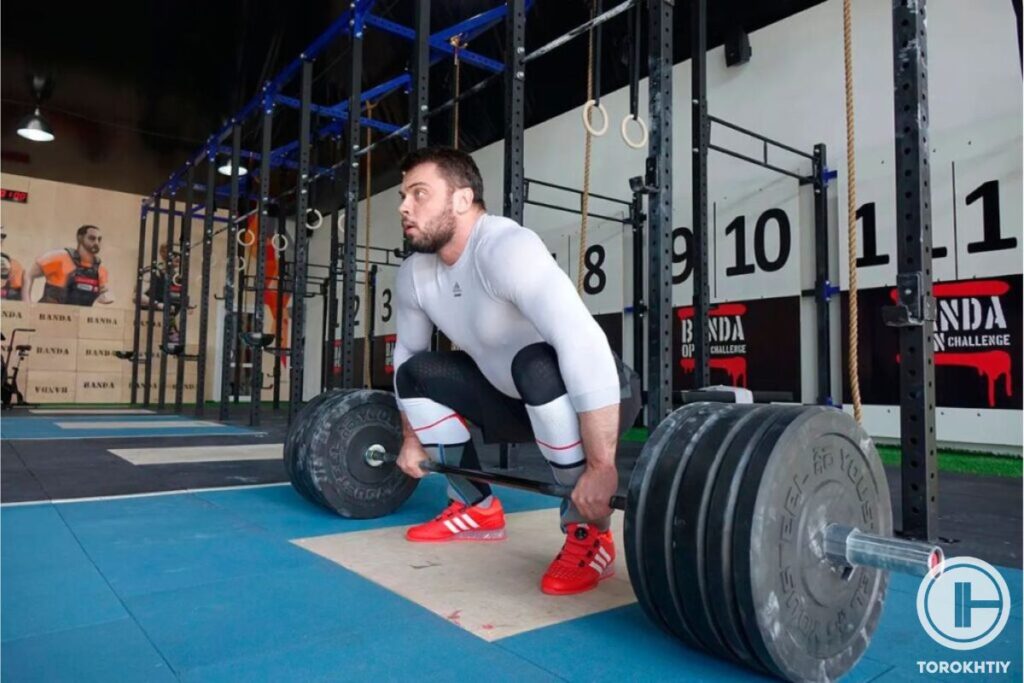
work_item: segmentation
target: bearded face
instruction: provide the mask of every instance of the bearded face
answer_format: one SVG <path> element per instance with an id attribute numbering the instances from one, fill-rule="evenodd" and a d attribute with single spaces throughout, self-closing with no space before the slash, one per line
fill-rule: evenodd
<path id="1" fill-rule="evenodd" d="M 436 253 L 452 240 L 456 227 L 456 221 L 453 199 L 455 191 L 442 176 L 435 163 L 423 163 L 411 169 L 404 175 L 401 190 L 402 201 L 399 208 L 404 235 L 411 251 L 423 253 Z"/>
<path id="2" fill-rule="evenodd" d="M 425 224 L 415 229 L 406 231 L 409 247 L 413 252 L 424 253 L 435 253 L 449 243 L 454 235 L 456 222 L 450 195 L 440 213 L 428 219 Z"/>
<path id="3" fill-rule="evenodd" d="M 89 229 L 78 239 L 79 245 L 85 248 L 90 253 L 94 255 L 98 254 L 101 249 L 102 237 L 98 230 L 94 229 Z"/>

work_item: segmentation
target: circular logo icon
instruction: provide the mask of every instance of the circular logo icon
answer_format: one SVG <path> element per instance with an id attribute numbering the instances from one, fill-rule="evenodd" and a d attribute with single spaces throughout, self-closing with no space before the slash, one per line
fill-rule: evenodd
<path id="1" fill-rule="evenodd" d="M 917 594 L 917 613 L 922 626 L 932 639 L 946 647 L 958 650 L 973 650 L 984 646 L 996 638 L 1006 625 L 1010 610 L 1010 596 L 1008 586 L 999 572 L 991 565 L 979 559 L 970 557 L 958 557 L 949 559 L 932 569 L 922 581 Z"/>

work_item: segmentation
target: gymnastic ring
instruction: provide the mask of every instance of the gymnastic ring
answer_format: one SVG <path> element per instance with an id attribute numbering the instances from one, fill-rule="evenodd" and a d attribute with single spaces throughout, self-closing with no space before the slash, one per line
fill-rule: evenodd
<path id="1" fill-rule="evenodd" d="M 257 238 L 255 234 L 247 230 L 236 233 L 236 240 L 240 246 L 249 247 L 255 244 Z M 251 239 L 247 241 L 243 239 L 243 235 L 250 235 Z"/>
<path id="2" fill-rule="evenodd" d="M 246 269 L 246 260 L 242 257 L 237 257 L 237 261 L 236 270 L 239 272 L 244 272 Z"/>
<path id="3" fill-rule="evenodd" d="M 587 101 L 584 106 L 582 112 L 582 118 L 585 129 L 593 136 L 598 137 L 602 136 L 607 132 L 609 121 L 607 111 L 603 105 L 592 99 Z M 603 126 L 599 129 L 594 129 L 590 122 L 590 113 L 593 109 L 597 109 L 602 115 Z"/>
<path id="4" fill-rule="evenodd" d="M 648 128 L 643 119 L 638 116 L 628 115 L 622 119 L 620 130 L 621 135 L 625 143 L 630 147 L 636 149 L 640 149 L 647 145 L 648 139 Z M 634 141 L 629 138 L 627 131 L 627 125 L 630 120 L 635 120 L 639 126 L 641 131 L 641 137 L 639 141 Z"/>
<path id="5" fill-rule="evenodd" d="M 181 278 L 180 274 L 176 273 L 172 276 L 172 284 L 176 286 L 180 286 L 181 284 Z"/>
<path id="6" fill-rule="evenodd" d="M 322 213 L 315 209 L 310 209 L 306 214 L 306 228 L 311 231 L 316 230 L 322 226 L 323 222 L 323 217 Z M 312 214 L 316 217 L 312 223 L 310 220 L 310 216 Z"/>
<path id="7" fill-rule="evenodd" d="M 271 244 L 277 254 L 284 251 L 288 248 L 289 243 L 287 235 L 278 233 L 271 236 Z"/>

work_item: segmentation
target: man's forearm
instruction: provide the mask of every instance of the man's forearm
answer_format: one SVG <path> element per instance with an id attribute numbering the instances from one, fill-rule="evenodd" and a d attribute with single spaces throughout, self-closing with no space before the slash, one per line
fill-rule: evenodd
<path id="1" fill-rule="evenodd" d="M 618 444 L 619 426 L 619 405 L 615 404 L 595 410 L 579 413 L 580 433 L 583 447 L 587 462 L 587 467 L 596 469 L 615 466 L 615 457 Z"/>
<path id="2" fill-rule="evenodd" d="M 43 277 L 43 273 L 41 268 L 38 263 L 33 263 L 29 268 L 25 275 L 25 281 L 21 297 L 23 302 L 31 303 L 31 292 L 34 281 L 38 278 Z"/>
<path id="3" fill-rule="evenodd" d="M 418 442 L 419 440 L 404 411 L 400 411 L 401 420 L 402 424 L 403 440 L 407 441 L 412 440 Z"/>

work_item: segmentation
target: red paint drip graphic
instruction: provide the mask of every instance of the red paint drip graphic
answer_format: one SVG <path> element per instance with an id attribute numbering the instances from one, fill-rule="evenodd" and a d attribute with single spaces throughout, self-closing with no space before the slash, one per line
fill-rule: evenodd
<path id="1" fill-rule="evenodd" d="M 709 361 L 710 368 L 724 370 L 729 376 L 729 384 L 734 386 L 747 387 L 747 358 L 740 356 L 731 356 L 729 357 L 712 357 Z M 691 358 L 684 358 L 680 360 L 680 364 L 684 372 L 691 373 L 695 371 L 695 359 Z"/>
<path id="2" fill-rule="evenodd" d="M 1012 361 L 1009 352 L 1001 350 L 993 350 L 982 352 L 969 353 L 947 352 L 937 352 L 934 356 L 936 366 L 952 366 L 972 368 L 981 376 L 986 377 L 988 393 L 988 403 L 991 408 L 996 406 L 996 389 L 998 382 L 1002 377 L 1005 394 L 1009 397 L 1013 396 L 1011 379 Z M 898 353 L 896 359 L 899 364 L 900 358 Z"/>
<path id="3" fill-rule="evenodd" d="M 937 283 L 933 285 L 933 295 L 937 298 L 975 297 L 986 296 L 1001 296 L 1009 293 L 1010 287 L 1008 282 L 997 280 L 978 280 L 974 281 L 945 283 Z M 891 299 L 894 303 L 898 302 L 898 292 L 894 287 L 889 294 Z"/>
<path id="4" fill-rule="evenodd" d="M 985 377 L 987 383 L 988 403 L 991 408 L 996 406 L 996 388 L 1001 378 L 1005 393 L 1008 397 L 1012 396 L 1012 359 L 1009 352 L 1002 350 L 991 350 L 980 352 L 967 353 L 959 352 L 935 352 L 934 357 L 936 366 L 948 366 L 972 368 L 981 376 Z M 1010 292 L 1010 283 L 1000 280 L 976 280 L 963 282 L 937 283 L 932 286 L 935 299 L 1002 296 Z M 889 295 L 893 302 L 898 302 L 898 293 L 896 289 L 891 289 Z M 898 353 L 896 359 L 899 364 L 900 358 Z"/>
<path id="5" fill-rule="evenodd" d="M 738 316 L 742 316 L 746 314 L 747 308 L 745 304 L 739 303 L 724 303 L 710 309 L 708 313 L 709 317 Z M 687 307 L 682 307 L 677 310 L 677 317 L 681 320 L 689 319 L 694 317 L 694 307 L 691 306 Z"/>

